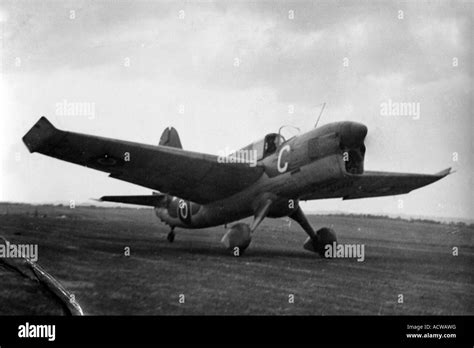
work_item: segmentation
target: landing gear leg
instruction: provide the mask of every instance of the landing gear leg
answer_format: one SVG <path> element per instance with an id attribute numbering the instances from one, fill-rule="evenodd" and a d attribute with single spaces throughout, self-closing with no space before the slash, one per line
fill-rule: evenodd
<path id="1" fill-rule="evenodd" d="M 173 243 L 173 242 L 175 238 L 174 227 L 171 227 L 171 231 L 168 233 L 167 238 L 168 242 Z"/>
<path id="2" fill-rule="evenodd" d="M 316 242 L 318 241 L 317 235 L 312 227 L 309 223 L 304 213 L 299 205 L 298 206 L 298 207 L 293 213 L 288 216 L 299 224 L 313 241 Z"/>
<path id="3" fill-rule="evenodd" d="M 332 245 L 332 243 L 337 242 L 336 234 L 332 229 L 328 228 L 322 228 L 316 232 L 314 230 L 309 223 L 301 208 L 299 206 L 289 217 L 298 222 L 308 235 L 309 237 L 304 244 L 304 248 L 310 251 L 319 253 L 321 257 L 325 257 L 325 245 Z"/>

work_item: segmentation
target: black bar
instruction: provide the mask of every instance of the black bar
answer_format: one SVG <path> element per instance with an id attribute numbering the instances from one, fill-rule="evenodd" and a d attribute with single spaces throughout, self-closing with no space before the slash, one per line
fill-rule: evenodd
<path id="1" fill-rule="evenodd" d="M 234 316 L 230 317 L 212 316 L 171 316 L 161 317 L 143 316 L 125 317 L 111 316 L 53 317 L 1 316 L 0 321 L 0 347 L 7 348 L 11 345 L 76 344 L 200 344 L 252 343 L 257 344 L 368 344 L 448 345 L 462 345 L 471 347 L 474 341 L 473 330 L 473 316 L 449 316 L 445 317 L 427 316 L 326 316 L 322 317 L 306 316 Z M 47 338 L 18 338 L 19 326 L 27 323 L 39 325 L 55 325 L 55 342 L 49 342 Z M 456 338 L 407 338 L 407 334 L 456 334 Z M 448 329 L 440 325 L 456 325 Z M 407 325 L 413 325 L 410 330 Z"/>

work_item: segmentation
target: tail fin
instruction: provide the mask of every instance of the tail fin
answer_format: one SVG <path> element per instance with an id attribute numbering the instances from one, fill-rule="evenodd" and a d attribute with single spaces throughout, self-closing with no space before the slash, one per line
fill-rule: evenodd
<path id="1" fill-rule="evenodd" d="M 167 127 L 163 132 L 160 139 L 159 145 L 177 148 L 182 149 L 182 147 L 179 136 L 175 128 L 171 127 Z"/>

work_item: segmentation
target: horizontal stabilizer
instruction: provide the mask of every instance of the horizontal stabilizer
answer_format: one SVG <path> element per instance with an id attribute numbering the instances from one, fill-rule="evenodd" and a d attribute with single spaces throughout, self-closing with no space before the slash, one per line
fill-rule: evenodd
<path id="1" fill-rule="evenodd" d="M 163 203 L 167 195 L 161 194 L 155 194 L 153 195 L 139 195 L 117 196 L 104 196 L 99 199 L 99 201 L 113 202 L 131 204 L 139 205 L 150 206 L 156 207 Z"/>

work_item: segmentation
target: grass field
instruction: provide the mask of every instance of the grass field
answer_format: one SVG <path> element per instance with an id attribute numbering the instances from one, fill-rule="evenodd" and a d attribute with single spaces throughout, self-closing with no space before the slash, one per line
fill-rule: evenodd
<path id="1" fill-rule="evenodd" d="M 461 315 L 474 314 L 474 247 L 472 226 L 398 220 L 385 218 L 342 216 L 309 216 L 314 227 L 333 226 L 341 243 L 359 243 L 365 245 L 365 261 L 360 263 L 353 259 L 324 259 L 303 249 L 306 234 L 295 222 L 290 225 L 283 219 L 266 219 L 258 229 L 249 248 L 242 257 L 232 257 L 219 242 L 225 231 L 224 226 L 199 230 L 177 230 L 176 241 L 171 244 L 166 241 L 167 228 L 159 222 L 151 209 L 144 209 L 44 206 L 0 204 L 0 233 L 12 243 L 39 244 L 39 263 L 72 292 L 87 314 L 94 315 L 264 314 L 345 315 L 357 314 L 368 315 L 406 314 Z M 0 314 L 59 314 L 60 310 L 47 293 L 35 284 L 0 266 Z M 131 256 L 124 256 L 125 247 L 130 247 Z M 459 256 L 453 256 L 453 247 L 459 248 Z M 403 294 L 403 303 L 398 303 L 399 294 Z M 289 295 L 294 295 L 294 303 L 289 303 Z M 179 302 L 180 294 L 184 295 L 184 303 Z"/>

